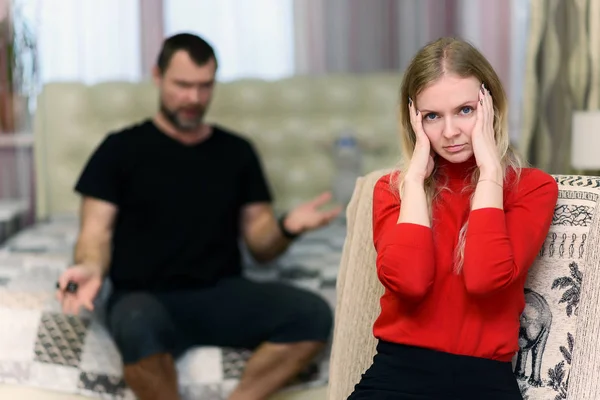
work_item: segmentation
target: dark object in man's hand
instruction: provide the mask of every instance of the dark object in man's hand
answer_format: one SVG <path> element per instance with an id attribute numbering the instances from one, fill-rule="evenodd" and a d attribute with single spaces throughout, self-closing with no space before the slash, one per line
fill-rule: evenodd
<path id="1" fill-rule="evenodd" d="M 70 281 L 69 281 L 65 289 L 66 292 L 74 293 L 77 291 L 78 287 L 77 283 Z M 57 281 L 56 285 L 57 289 L 60 289 L 60 285 Z"/>

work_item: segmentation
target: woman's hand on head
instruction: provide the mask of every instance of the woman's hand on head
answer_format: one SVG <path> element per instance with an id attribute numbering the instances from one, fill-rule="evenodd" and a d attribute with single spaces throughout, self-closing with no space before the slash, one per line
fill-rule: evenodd
<path id="1" fill-rule="evenodd" d="M 476 122 L 471 139 L 474 155 L 480 171 L 481 178 L 494 180 L 502 184 L 502 175 L 500 159 L 498 152 L 495 138 L 494 123 L 494 109 L 492 96 L 483 83 L 479 95 L 479 103 L 476 112 Z"/>
<path id="2" fill-rule="evenodd" d="M 434 166 L 434 156 L 429 139 L 424 132 L 422 121 L 422 114 L 416 107 L 413 101 L 409 97 L 409 106 L 408 104 L 411 125 L 416 137 L 415 147 L 413 152 L 408 170 L 406 174 L 405 180 L 412 180 L 421 183 L 432 174 Z"/>

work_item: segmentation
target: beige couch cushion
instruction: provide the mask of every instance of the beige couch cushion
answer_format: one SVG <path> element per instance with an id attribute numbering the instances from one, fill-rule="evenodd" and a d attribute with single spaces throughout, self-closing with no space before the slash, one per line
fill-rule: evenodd
<path id="1" fill-rule="evenodd" d="M 525 399 L 532 400 L 564 399 L 569 393 L 569 399 L 586 400 L 600 400 L 600 347 L 597 342 L 600 332 L 600 216 L 598 211 L 600 179 L 580 176 L 555 176 L 559 186 L 559 196 L 551 229 L 536 261 L 530 271 L 527 284 L 526 307 L 522 316 L 520 341 L 524 372 L 519 382 Z M 330 371 L 329 400 L 342 400 L 347 398 L 365 370 L 370 366 L 375 350 L 376 341 L 373 336 L 372 325 L 380 311 L 379 300 L 384 290 L 376 275 L 375 263 L 376 257 L 372 240 L 372 200 L 373 188 L 377 180 L 388 171 L 376 171 L 358 180 L 348 211 L 348 231 L 340 268 L 334 338 Z M 513 363 L 518 364 L 518 354 Z"/>

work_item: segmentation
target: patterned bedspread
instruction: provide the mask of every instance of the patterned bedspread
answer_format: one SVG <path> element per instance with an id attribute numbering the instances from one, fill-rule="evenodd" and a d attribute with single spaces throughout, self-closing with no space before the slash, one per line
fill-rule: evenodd
<path id="1" fill-rule="evenodd" d="M 33 226 L 7 241 L 0 250 L 0 353 L 0 382 L 43 388 L 107 399 L 134 399 L 133 395 L 121 379 L 120 357 L 104 326 L 101 310 L 93 314 L 85 314 L 78 317 L 63 315 L 54 296 L 54 285 L 59 275 L 69 264 L 77 231 L 76 221 L 72 219 L 59 219 L 54 221 Z M 282 280 L 320 293 L 335 307 L 335 283 L 345 235 L 345 224 L 341 220 L 324 229 L 307 235 L 295 243 L 284 256 L 272 265 L 258 267 L 249 262 L 246 272 L 249 277 L 259 280 Z M 237 383 L 250 352 L 242 349 L 199 347 L 191 350 L 177 362 L 183 399 L 224 399 Z M 326 384 L 328 371 L 328 350 L 288 390 Z M 105 299 L 111 287 L 108 283 L 102 290 L 101 301 Z"/>

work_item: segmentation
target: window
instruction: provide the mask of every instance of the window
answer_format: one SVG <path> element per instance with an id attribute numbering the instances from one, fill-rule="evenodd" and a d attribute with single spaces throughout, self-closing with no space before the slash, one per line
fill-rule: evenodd
<path id="1" fill-rule="evenodd" d="M 36 26 L 38 46 L 38 55 L 41 84 L 52 81 L 76 81 L 90 84 L 110 80 L 139 80 L 141 76 L 139 40 L 140 31 L 139 22 L 139 1 L 105 0 L 62 0 L 58 1 L 36 0 L 20 0 L 16 2 L 23 6 L 23 14 Z"/>
<path id="2" fill-rule="evenodd" d="M 165 37 L 176 33 L 187 32 L 198 34 L 214 46 L 219 62 L 218 78 L 223 81 L 244 78 L 276 79 L 292 75 L 294 71 L 294 29 L 293 0 L 164 0 L 165 28 Z"/>

